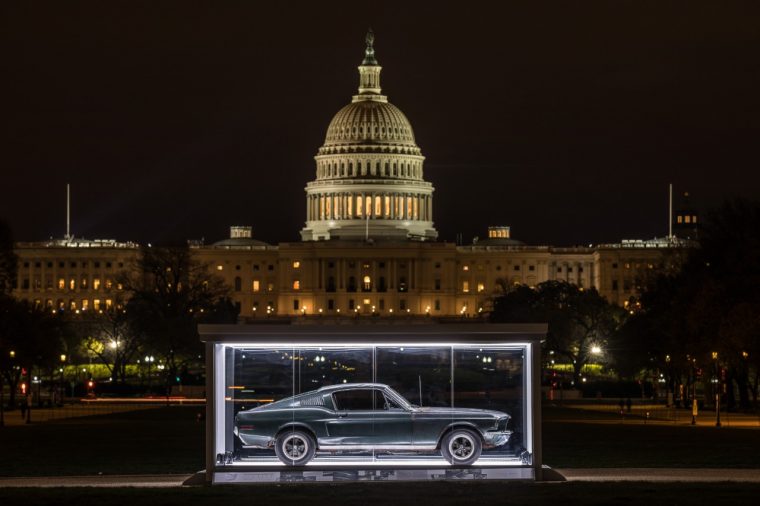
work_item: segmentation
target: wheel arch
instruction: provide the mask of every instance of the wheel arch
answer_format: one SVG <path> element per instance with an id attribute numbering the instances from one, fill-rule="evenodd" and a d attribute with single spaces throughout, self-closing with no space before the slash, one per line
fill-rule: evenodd
<path id="1" fill-rule="evenodd" d="M 281 434 L 286 431 L 295 429 L 303 431 L 309 434 L 313 439 L 316 446 L 318 447 L 318 442 L 317 437 L 315 431 L 305 424 L 301 422 L 288 422 L 280 427 L 274 437 L 275 442 Z"/>
<path id="2" fill-rule="evenodd" d="M 443 429 L 439 435 L 436 446 L 436 449 L 440 449 L 443 439 L 450 433 L 455 430 L 460 429 L 465 429 L 469 430 L 474 433 L 479 437 L 481 445 L 485 444 L 484 438 L 482 433 L 476 425 L 469 422 L 462 421 L 458 421 L 450 424 L 445 428 Z"/>

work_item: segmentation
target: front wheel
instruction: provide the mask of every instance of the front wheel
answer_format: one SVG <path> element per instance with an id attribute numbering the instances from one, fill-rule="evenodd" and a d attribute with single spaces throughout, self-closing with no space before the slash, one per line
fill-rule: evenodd
<path id="1" fill-rule="evenodd" d="M 472 465 L 479 457 L 482 450 L 482 445 L 480 437 L 472 431 L 467 429 L 455 429 L 447 434 L 443 439 L 441 443 L 441 452 L 444 458 L 450 463 L 454 465 Z"/>
<path id="2" fill-rule="evenodd" d="M 313 437 L 306 432 L 296 429 L 288 429 L 279 434 L 275 443 L 275 451 L 277 456 L 284 464 L 292 466 L 299 466 L 304 465 L 312 459 L 316 450 L 316 443 Z"/>

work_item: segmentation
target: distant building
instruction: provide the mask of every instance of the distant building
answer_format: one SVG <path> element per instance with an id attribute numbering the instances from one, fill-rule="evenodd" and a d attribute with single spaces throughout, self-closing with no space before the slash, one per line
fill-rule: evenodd
<path id="1" fill-rule="evenodd" d="M 433 186 L 424 180 L 423 157 L 408 119 L 380 93 L 380 71 L 370 39 L 359 71 L 360 86 L 351 103 L 338 112 L 328 126 L 325 142 L 316 155 L 316 179 L 306 185 L 306 222 L 301 232 L 302 242 L 273 245 L 254 239 L 251 226 L 231 226 L 229 238 L 210 245 L 190 243 L 198 258 L 227 281 L 242 318 L 317 315 L 343 317 L 359 315 L 402 316 L 471 317 L 488 311 L 493 297 L 515 283 L 533 286 L 548 280 L 566 281 L 585 288 L 594 287 L 610 301 L 622 305 L 637 296 L 646 277 L 665 268 L 686 243 L 677 239 L 624 241 L 616 244 L 576 247 L 531 246 L 513 238 L 509 226 L 489 226 L 487 236 L 466 246 L 438 241 L 433 221 Z M 136 244 L 68 239 L 39 243 L 19 243 L 16 250 L 20 258 L 16 295 L 49 308 L 86 311 L 113 305 L 121 288 L 114 283 L 116 271 L 132 267 L 140 252 Z M 696 212 L 677 215 L 678 224 L 696 225 Z"/>

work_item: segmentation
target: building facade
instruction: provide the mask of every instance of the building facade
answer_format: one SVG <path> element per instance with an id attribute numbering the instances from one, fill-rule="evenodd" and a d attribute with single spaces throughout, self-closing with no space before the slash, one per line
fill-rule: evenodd
<path id="1" fill-rule="evenodd" d="M 595 287 L 607 300 L 624 306 L 638 295 L 645 278 L 669 266 L 686 243 L 673 238 L 573 248 L 527 245 L 512 238 L 509 226 L 489 227 L 487 238 L 466 246 L 438 240 L 433 221 L 433 186 L 424 180 L 423 157 L 407 117 L 381 94 L 379 65 L 374 53 L 373 38 L 369 33 L 364 58 L 359 68 L 359 90 L 350 103 L 338 112 L 328 126 L 325 141 L 315 157 L 317 177 L 306 185 L 306 218 L 300 242 L 272 245 L 253 238 L 251 227 L 231 226 L 230 238 L 210 245 L 190 244 L 198 259 L 226 280 L 243 319 L 310 316 L 355 317 L 365 315 L 388 317 L 475 317 L 488 311 L 493 297 L 516 283 L 531 286 L 550 280 L 565 281 L 584 288 Z M 55 310 L 86 311 L 108 307 L 118 301 L 121 287 L 115 283 L 117 271 L 134 267 L 140 251 L 136 244 L 111 241 L 66 240 L 18 244 L 16 250 L 20 259 L 16 296 Z M 689 225 L 697 221 L 695 212 L 689 216 Z"/>

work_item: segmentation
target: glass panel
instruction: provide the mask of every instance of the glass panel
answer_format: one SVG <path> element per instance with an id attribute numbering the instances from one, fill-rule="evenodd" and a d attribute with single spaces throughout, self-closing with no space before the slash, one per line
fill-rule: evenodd
<path id="1" fill-rule="evenodd" d="M 451 347 L 416 348 L 404 347 L 377 347 L 377 356 L 376 377 L 378 383 L 386 384 L 398 392 L 411 404 L 428 407 L 446 407 L 451 405 Z"/>
<path id="2" fill-rule="evenodd" d="M 489 448 L 484 446 L 483 457 L 507 457 L 520 458 L 525 448 L 525 420 L 524 405 L 526 400 L 523 380 L 524 370 L 524 349 L 489 348 L 485 347 L 473 348 L 456 347 L 454 351 L 454 379 L 455 383 L 454 406 L 462 408 L 473 408 L 497 411 L 510 416 L 509 429 L 513 431 L 507 444 Z"/>

